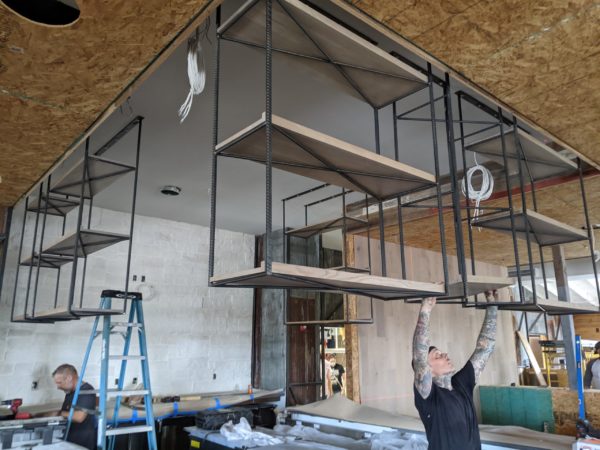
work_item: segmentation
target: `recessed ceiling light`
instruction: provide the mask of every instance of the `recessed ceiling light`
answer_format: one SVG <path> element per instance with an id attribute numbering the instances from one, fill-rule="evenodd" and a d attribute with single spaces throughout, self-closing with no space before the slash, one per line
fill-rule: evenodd
<path id="1" fill-rule="evenodd" d="M 180 194 L 181 192 L 181 188 L 177 186 L 171 185 L 166 185 L 161 188 L 161 193 L 168 196 L 176 196 Z"/>

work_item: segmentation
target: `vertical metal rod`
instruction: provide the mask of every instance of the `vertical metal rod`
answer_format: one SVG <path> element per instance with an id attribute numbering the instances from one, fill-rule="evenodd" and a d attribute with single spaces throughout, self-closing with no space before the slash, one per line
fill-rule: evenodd
<path id="1" fill-rule="evenodd" d="M 439 154 L 437 132 L 437 125 L 435 108 L 434 85 L 431 63 L 428 63 L 428 86 L 431 120 L 435 170 L 436 186 L 436 195 L 438 215 L 438 225 L 440 232 L 440 239 L 444 280 L 444 288 L 447 293 L 448 290 L 449 277 L 445 235 L 445 227 L 443 214 L 442 193 L 439 158 Z M 455 178 L 456 167 L 454 143 L 453 126 L 450 98 L 450 83 L 448 75 L 446 75 L 446 85 L 444 94 L 448 97 L 444 104 L 447 105 L 446 123 L 447 131 L 451 133 L 447 135 L 448 147 L 449 152 L 452 156 L 451 170 L 453 181 L 453 190 L 458 187 Z M 457 192 L 453 202 L 455 207 L 455 215 L 458 211 L 458 226 L 461 227 L 460 212 L 460 199 Z M 463 250 L 462 245 L 462 233 L 461 236 L 461 242 L 460 253 L 458 253 L 458 239 L 457 242 L 457 255 L 460 256 Z M 466 276 L 462 280 L 466 283 Z"/>
<path id="2" fill-rule="evenodd" d="M 221 39 L 220 35 L 216 32 L 216 46 L 214 58 L 213 115 L 213 145 L 212 164 L 211 179 L 210 202 L 211 216 L 210 214 L 209 247 L 209 259 L 208 282 L 210 286 L 210 279 L 214 276 L 215 249 L 216 213 L 217 170 L 217 163 L 218 155 L 216 149 L 218 142 L 219 110 L 219 91 L 220 69 L 220 55 Z M 214 29 L 218 29 L 219 23 Z"/>
<path id="3" fill-rule="evenodd" d="M 513 247 L 515 258 L 519 295 L 521 303 L 525 302 L 520 265 L 520 261 L 518 244 L 516 232 L 512 194 L 509 171 L 508 160 L 506 152 L 506 145 L 503 127 L 503 116 L 502 109 L 498 106 L 499 133 L 500 131 L 502 154 L 504 166 L 505 180 L 507 192 L 507 197 L 509 205 L 509 211 L 511 226 L 511 232 L 513 243 Z"/>
<path id="4" fill-rule="evenodd" d="M 365 193 L 366 214 L 367 228 L 367 243 L 368 263 L 369 273 L 372 274 L 372 265 L 371 252 L 370 231 L 369 206 L 369 202 L 367 193 L 366 195 Z"/>
<path id="5" fill-rule="evenodd" d="M 86 140 L 85 147 L 84 164 L 81 182 L 79 201 L 80 201 L 77 220 L 75 246 L 74 244 L 71 278 L 69 291 L 68 306 L 69 312 L 72 311 L 77 273 L 78 259 L 81 227 L 83 215 L 85 184 L 85 180 L 88 175 L 89 153 L 90 140 L 89 136 Z"/>
<path id="6" fill-rule="evenodd" d="M 83 309 L 83 301 L 84 297 L 85 283 L 87 271 L 87 254 L 85 254 L 84 257 L 82 273 L 82 279 L 81 283 L 80 296 L 79 307 Z M 88 213 L 87 230 L 91 229 L 91 219 L 93 204 L 93 197 L 91 194 L 90 197 L 88 207 Z M 90 193 L 92 192 L 91 183 L 90 181 L 89 184 Z"/>
<path id="7" fill-rule="evenodd" d="M 527 340 L 529 340 L 530 335 L 529 322 L 527 312 L 524 312 L 524 318 L 526 333 Z"/>
<path id="8" fill-rule="evenodd" d="M 525 235 L 526 239 L 528 259 L 533 298 L 534 303 L 537 303 L 537 293 L 535 271 L 532 256 L 532 252 L 530 226 L 527 213 L 527 201 L 525 189 L 525 182 L 522 165 L 522 159 L 524 159 L 524 154 L 522 153 L 518 135 L 518 126 L 517 117 L 513 115 L 513 134 L 515 149 L 517 153 L 517 159 L 521 198 L 522 206 L 521 208 L 525 223 L 526 229 Z"/>
<path id="9" fill-rule="evenodd" d="M 36 273 L 36 277 L 34 285 L 33 299 L 32 308 L 32 317 L 35 317 L 35 312 L 36 308 L 39 280 L 43 249 L 43 244 L 45 233 L 48 210 L 48 206 L 50 191 L 51 175 L 49 175 L 46 184 L 46 199 L 44 203 L 44 210 L 42 222 L 42 226 L 40 236 L 40 241 L 39 245 L 37 266 Z"/>
<path id="10" fill-rule="evenodd" d="M 321 377 L 322 385 L 322 399 L 326 399 L 327 395 L 326 388 L 326 380 L 325 357 L 326 354 L 325 349 L 325 337 L 324 328 L 326 328 L 322 325 L 318 328 L 320 328 L 320 341 L 319 345 L 321 349 L 321 369 L 322 373 Z"/>
<path id="11" fill-rule="evenodd" d="M 404 246 L 404 234 L 401 201 L 401 194 L 397 198 L 397 217 L 398 223 L 399 245 L 401 264 L 401 270 L 402 278 L 406 279 L 405 249 Z M 397 114 L 397 103 L 393 102 L 392 106 L 394 149 L 394 156 L 396 161 L 399 161 L 399 144 L 398 139 Z"/>
<path id="12" fill-rule="evenodd" d="M 43 193 L 43 181 L 39 186 L 37 207 L 36 210 L 36 217 L 33 235 L 33 242 L 31 252 L 31 259 L 29 267 L 28 279 L 27 284 L 24 311 L 25 318 L 27 317 L 27 313 L 29 298 L 31 281 L 33 269 L 33 263 L 35 255 L 35 250 L 37 239 L 38 228 L 39 222 L 39 218 Z"/>
<path id="13" fill-rule="evenodd" d="M 266 0 L 266 16 L 265 20 L 266 26 L 266 64 L 265 87 L 266 94 L 265 109 L 266 153 L 265 163 L 266 163 L 266 224 L 265 235 L 265 270 L 267 274 L 272 274 L 272 197 L 272 124 L 272 0 Z"/>
<path id="14" fill-rule="evenodd" d="M 140 118 L 138 125 L 138 131 L 136 147 L 136 155 L 134 177 L 134 181 L 131 212 L 131 217 L 129 234 L 128 251 L 125 288 L 125 297 L 124 304 L 126 308 L 129 285 L 129 280 L 131 264 L 131 259 L 133 239 L 136 206 L 138 182 L 139 170 L 139 164 L 141 147 L 142 125 L 143 118 Z M 90 208 L 92 206 L 90 202 Z"/>
<path id="15" fill-rule="evenodd" d="M 55 289 L 54 300 L 54 308 L 57 308 L 58 304 L 58 297 L 60 284 L 61 274 L 61 266 L 59 266 L 57 270 L 57 277 Z M 66 213 L 62 218 L 62 227 L 61 236 L 64 236 L 66 227 Z M 69 196 L 66 197 L 69 198 Z"/>
<path id="16" fill-rule="evenodd" d="M 290 263 L 287 259 L 288 241 L 288 237 L 286 227 L 286 199 L 282 200 L 282 216 L 283 238 L 283 248 L 284 262 L 286 263 Z"/>
<path id="17" fill-rule="evenodd" d="M 385 243 L 385 230 L 383 206 L 383 202 L 379 199 L 378 202 L 379 228 L 379 233 L 381 264 L 381 275 L 385 278 L 387 275 L 387 267 Z M 381 154 L 380 141 L 379 116 L 379 112 L 377 108 L 373 108 L 374 114 L 374 120 L 375 142 L 376 152 L 379 156 Z"/>
<path id="18" fill-rule="evenodd" d="M 600 301 L 600 284 L 598 278 L 598 274 L 597 265 L 595 260 L 594 249 L 594 244 L 595 240 L 593 235 L 594 231 L 590 220 L 584 181 L 583 174 L 582 163 L 581 159 L 578 159 L 578 166 L 580 187 L 581 191 L 584 214 L 585 218 L 588 237 L 588 242 L 590 250 L 592 264 L 596 287 L 597 297 Z"/>
<path id="19" fill-rule="evenodd" d="M 18 255 L 17 260 L 17 266 L 16 270 L 15 283 L 13 289 L 13 294 L 11 310 L 11 321 L 14 320 L 14 314 L 16 303 L 16 295 L 18 288 L 18 281 L 21 264 L 22 252 L 24 237 L 28 206 L 29 204 L 29 197 L 26 197 L 25 201 L 23 217 L 20 240 Z"/>
<path id="20" fill-rule="evenodd" d="M 467 206 L 466 210 L 468 227 L 467 227 L 469 243 L 469 250 L 471 262 L 471 271 L 473 275 L 476 275 L 475 255 L 471 219 L 471 201 L 468 189 L 465 189 L 466 204 Z M 461 149 L 463 168 L 463 177 L 466 177 L 467 167 L 465 143 L 463 118 L 462 101 L 462 96 L 458 94 L 458 106 L 460 125 L 460 135 Z M 476 294 L 476 302 L 478 296 Z"/>
<path id="21" fill-rule="evenodd" d="M 342 248 L 342 265 L 344 269 L 348 267 L 346 258 L 347 254 L 347 245 L 346 240 L 347 230 L 346 209 L 345 190 L 346 189 L 342 188 L 342 207 L 343 213 L 342 211 L 343 216 L 342 230 L 342 241 L 343 239 Z"/>
<path id="22" fill-rule="evenodd" d="M 9 237 L 11 228 L 13 208 L 9 207 L 6 211 L 6 213 L 3 231 L 4 236 L 4 240 L 2 248 L 2 258 L 0 262 L 0 296 L 1 296 L 5 271 L 7 255 L 8 251 Z"/>

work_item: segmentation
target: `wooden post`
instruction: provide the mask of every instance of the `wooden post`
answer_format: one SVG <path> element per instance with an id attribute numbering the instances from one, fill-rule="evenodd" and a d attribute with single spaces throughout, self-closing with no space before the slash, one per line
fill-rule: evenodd
<path id="1" fill-rule="evenodd" d="M 561 317 L 561 326 L 565 348 L 566 362 L 570 390 L 577 390 L 577 367 L 575 355 L 575 335 L 573 317 L 572 315 L 565 315 Z M 570 302 L 570 292 L 568 284 L 568 278 L 564 250 L 561 245 L 552 246 L 553 262 L 556 281 L 557 285 L 558 299 L 561 301 Z"/>

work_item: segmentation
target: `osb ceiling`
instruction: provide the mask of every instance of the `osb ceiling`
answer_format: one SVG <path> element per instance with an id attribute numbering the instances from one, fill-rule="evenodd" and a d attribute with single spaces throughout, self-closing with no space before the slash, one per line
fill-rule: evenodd
<path id="1" fill-rule="evenodd" d="M 97 119 L 111 111 L 127 93 L 120 96 L 156 58 L 166 57 L 164 50 L 169 44 L 183 39 L 182 32 L 201 22 L 221 1 L 217 0 L 106 0 L 102 2 L 78 0 L 81 13 L 79 19 L 69 27 L 48 27 L 23 20 L 0 4 L 0 151 L 2 156 L 0 160 L 0 206 L 10 206 L 35 183 L 54 162 L 93 125 Z"/>
<path id="2" fill-rule="evenodd" d="M 381 22 L 484 89 L 520 114 L 557 137 L 596 163 L 600 162 L 600 38 L 600 2 L 591 0 L 346 0 L 357 8 Z"/>
<path id="3" fill-rule="evenodd" d="M 86 0 L 78 0 L 82 15 L 74 25 L 62 28 L 51 28 L 26 22 L 0 5 L 0 108 L 1 112 L 0 206 L 12 205 L 66 150 L 136 87 L 136 80 L 145 69 L 156 66 L 168 51 L 163 50 L 174 40 L 181 42 L 190 22 L 199 23 L 221 0 L 132 0 L 128 1 L 106 0 L 100 4 Z M 589 0 L 567 1 L 525 0 L 347 0 L 358 8 L 413 42 L 505 103 L 594 161 L 600 162 L 600 123 L 597 119 L 600 108 L 600 3 Z"/>

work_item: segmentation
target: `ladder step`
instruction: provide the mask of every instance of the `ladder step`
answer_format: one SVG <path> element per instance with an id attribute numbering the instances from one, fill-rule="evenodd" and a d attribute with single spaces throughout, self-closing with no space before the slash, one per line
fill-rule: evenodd
<path id="1" fill-rule="evenodd" d="M 153 431 L 153 426 L 133 426 L 131 427 L 124 427 L 113 429 L 106 430 L 106 436 L 119 435 L 128 434 L 141 433 L 151 431 Z"/>
<path id="2" fill-rule="evenodd" d="M 113 327 L 134 327 L 141 328 L 144 326 L 140 323 L 136 323 L 122 322 L 112 322 L 111 325 Z"/>
<path id="3" fill-rule="evenodd" d="M 111 355 L 110 354 L 109 359 L 114 360 L 145 360 L 146 358 L 145 356 L 139 355 Z"/>

